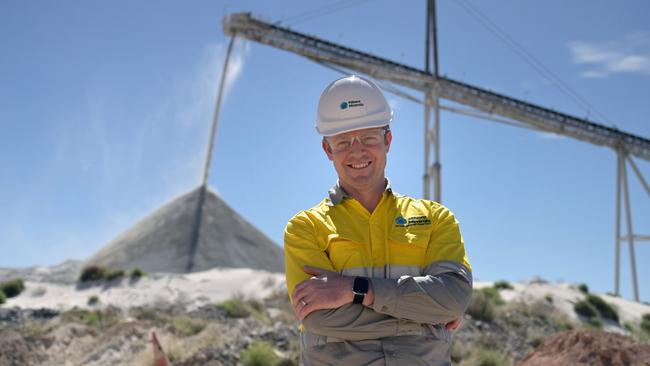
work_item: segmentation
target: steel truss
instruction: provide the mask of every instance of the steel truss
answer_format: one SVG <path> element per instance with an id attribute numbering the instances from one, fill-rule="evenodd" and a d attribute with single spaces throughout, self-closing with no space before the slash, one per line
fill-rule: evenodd
<path id="1" fill-rule="evenodd" d="M 324 40 L 264 21 L 247 13 L 235 13 L 224 18 L 223 25 L 224 34 L 233 37 L 241 37 L 300 55 L 321 64 L 340 67 L 367 75 L 373 78 L 386 81 L 424 93 L 424 118 L 425 160 L 423 181 L 424 197 L 429 199 L 433 184 L 435 200 L 441 201 L 441 190 L 439 152 L 439 113 L 441 109 L 574 138 L 581 141 L 611 148 L 617 153 L 617 176 L 615 258 L 615 294 L 620 296 L 620 243 L 624 240 L 628 241 L 631 264 L 634 298 L 639 301 L 634 245 L 634 241 L 649 240 L 649 236 L 633 234 L 631 212 L 627 185 L 626 162 L 630 164 L 646 191 L 650 195 L 648 185 L 631 156 L 650 161 L 650 140 L 639 136 L 514 98 L 438 75 L 435 18 L 435 2 L 428 0 L 426 42 L 425 71 Z M 620 236 L 621 190 L 624 194 L 627 226 L 627 235 Z M 471 111 L 439 104 L 440 98 L 471 107 Z M 433 41 L 433 59 L 434 73 L 430 72 L 430 45 Z M 433 111 L 433 126 L 430 118 Z M 429 163 L 433 157 L 434 163 Z"/>

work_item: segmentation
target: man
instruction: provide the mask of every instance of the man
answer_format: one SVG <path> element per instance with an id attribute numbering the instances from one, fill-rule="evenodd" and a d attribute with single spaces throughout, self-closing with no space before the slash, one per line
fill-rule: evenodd
<path id="1" fill-rule="evenodd" d="M 338 174 L 338 182 L 329 192 L 329 197 L 311 209 L 300 212 L 289 221 L 285 230 L 285 254 L 287 285 L 295 313 L 302 322 L 301 335 L 302 361 L 306 365 L 450 365 L 451 330 L 457 326 L 468 304 L 472 288 L 472 275 L 457 221 L 448 209 L 435 202 L 410 198 L 393 192 L 384 173 L 392 136 L 389 125 L 392 119 L 392 112 L 380 90 L 370 81 L 355 75 L 335 80 L 326 88 L 319 101 L 316 130 L 323 136 L 322 147 Z"/>

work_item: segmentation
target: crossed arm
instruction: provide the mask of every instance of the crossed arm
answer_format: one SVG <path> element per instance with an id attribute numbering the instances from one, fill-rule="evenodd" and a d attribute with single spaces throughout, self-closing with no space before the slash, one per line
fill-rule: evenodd
<path id="1" fill-rule="evenodd" d="M 305 265 L 304 270 L 313 276 L 297 285 L 292 293 L 292 302 L 294 311 L 306 329 L 318 334 L 351 340 L 372 339 L 394 335 L 400 323 L 400 318 L 419 323 L 444 324 L 447 330 L 455 330 L 460 324 L 460 315 L 464 312 L 472 286 L 464 280 L 449 273 L 437 276 L 404 277 L 399 280 L 381 279 L 371 279 L 371 285 L 362 305 L 352 305 L 353 295 L 351 290 L 354 277 L 340 275 L 334 272 Z M 392 298 L 378 303 L 375 308 L 375 285 Z M 403 298 L 402 304 L 389 306 L 397 298 Z M 435 301 L 430 297 L 429 292 L 436 293 Z"/>

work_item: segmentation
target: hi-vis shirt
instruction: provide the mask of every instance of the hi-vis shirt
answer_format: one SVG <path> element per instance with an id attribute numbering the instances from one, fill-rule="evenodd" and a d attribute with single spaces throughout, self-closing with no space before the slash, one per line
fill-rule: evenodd
<path id="1" fill-rule="evenodd" d="M 336 309 L 314 311 L 303 320 L 301 337 L 302 361 L 305 365 L 450 365 L 451 334 L 445 330 L 445 324 L 463 315 L 468 305 L 472 288 L 472 275 L 457 220 L 447 208 L 435 202 L 398 195 L 387 188 L 372 214 L 356 200 L 348 197 L 338 184 L 329 191 L 329 197 L 317 205 L 294 216 L 286 226 L 284 243 L 287 285 L 290 298 L 296 285 L 312 277 L 304 271 L 303 266 L 308 265 L 334 271 L 344 275 L 370 277 L 375 295 L 374 302 L 369 308 L 359 304 L 348 304 Z"/>

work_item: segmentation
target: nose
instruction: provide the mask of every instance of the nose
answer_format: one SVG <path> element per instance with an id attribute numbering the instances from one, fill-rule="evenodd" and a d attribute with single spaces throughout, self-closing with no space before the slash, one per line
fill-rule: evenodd
<path id="1" fill-rule="evenodd" d="M 363 150 L 365 146 L 363 145 L 359 136 L 353 136 L 351 139 L 350 151 L 358 151 Z"/>

